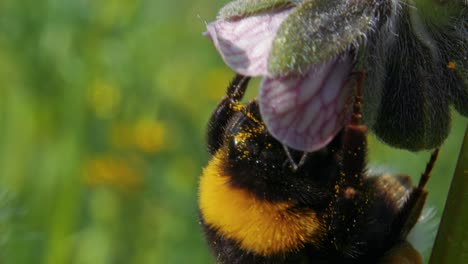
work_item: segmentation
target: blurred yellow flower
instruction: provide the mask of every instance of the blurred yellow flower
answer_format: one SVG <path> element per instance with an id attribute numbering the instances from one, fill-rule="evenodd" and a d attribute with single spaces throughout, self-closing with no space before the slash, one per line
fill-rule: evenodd
<path id="1" fill-rule="evenodd" d="M 119 191 L 128 192 L 133 192 L 138 190 L 142 186 L 143 178 L 141 170 L 137 168 L 142 166 L 140 162 L 134 158 L 125 159 L 108 155 L 103 155 L 101 156 L 97 156 L 92 158 L 85 163 L 83 170 L 83 179 L 85 184 L 93 187 L 96 186 L 105 186 L 113 188 Z"/>
<path id="2" fill-rule="evenodd" d="M 166 126 L 164 122 L 147 117 L 139 119 L 135 124 L 121 122 L 114 124 L 110 132 L 110 139 L 113 146 L 120 148 L 128 149 L 133 147 L 147 154 L 154 154 L 164 149 L 167 139 Z"/>
<path id="3" fill-rule="evenodd" d="M 150 118 L 145 118 L 138 121 L 134 129 L 134 143 L 137 148 L 144 152 L 149 153 L 155 153 L 161 150 L 164 146 L 166 139 L 166 130 L 164 125 L 162 122 L 156 121 Z"/>
<path id="4" fill-rule="evenodd" d="M 112 116 L 119 105 L 121 100 L 120 90 L 114 86 L 109 83 L 102 80 L 95 80 L 91 86 L 88 92 L 88 102 L 91 107 L 95 113 L 99 118 L 108 118 Z"/>

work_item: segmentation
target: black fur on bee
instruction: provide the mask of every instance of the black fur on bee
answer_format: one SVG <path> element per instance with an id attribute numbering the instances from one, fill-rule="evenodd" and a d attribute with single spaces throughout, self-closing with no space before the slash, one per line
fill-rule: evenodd
<path id="1" fill-rule="evenodd" d="M 409 176 L 370 175 L 366 170 L 367 143 L 366 139 L 367 127 L 360 124 L 362 74 L 357 76 L 358 89 L 352 121 L 324 148 L 316 152 L 306 153 L 285 147 L 268 133 L 260 115 L 258 104 L 255 100 L 245 105 L 240 103 L 249 81 L 248 77 L 237 75 L 228 87 L 227 95 L 220 103 L 210 119 L 207 134 L 208 149 L 212 156 L 200 179 L 199 200 L 200 219 L 209 245 L 218 263 L 397 263 L 394 257 L 400 255 L 412 263 L 421 263 L 421 257 L 406 241 L 406 236 L 416 223 L 421 213 L 427 194 L 424 188 L 437 155 L 435 151 L 418 186 L 412 186 Z M 294 167 L 295 162 L 300 160 L 300 166 Z"/>

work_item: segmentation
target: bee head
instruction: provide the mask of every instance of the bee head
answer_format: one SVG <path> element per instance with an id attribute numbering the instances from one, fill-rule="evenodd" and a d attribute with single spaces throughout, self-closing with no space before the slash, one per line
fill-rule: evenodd
<path id="1" fill-rule="evenodd" d="M 259 169 L 262 170 L 267 170 L 271 169 L 276 170 L 280 169 L 289 170 L 287 161 L 286 163 L 285 155 L 282 155 L 282 145 L 269 134 L 261 118 L 257 102 L 253 101 L 246 106 L 239 106 L 239 112 L 233 117 L 226 130 L 226 143 L 228 150 L 227 154 L 229 159 L 232 163 Z"/>

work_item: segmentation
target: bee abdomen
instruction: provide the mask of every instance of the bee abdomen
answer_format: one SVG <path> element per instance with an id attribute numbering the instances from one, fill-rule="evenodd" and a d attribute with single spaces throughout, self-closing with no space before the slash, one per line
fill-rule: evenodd
<path id="1" fill-rule="evenodd" d="M 247 190 L 230 185 L 228 175 L 221 175 L 219 167 L 223 160 L 219 158 L 217 153 L 205 169 L 200 181 L 199 207 L 202 220 L 210 244 L 218 257 L 227 260 L 236 260 L 233 256 L 247 258 L 284 259 L 292 253 L 297 253 L 303 249 L 306 244 L 314 244 L 322 232 L 322 222 L 314 210 L 303 208 L 297 208 L 292 203 L 284 202 L 274 202 L 266 200 L 261 200 Z M 229 262 L 225 263 L 250 263 L 248 262 Z M 276 263 L 267 261 L 258 263 Z"/>

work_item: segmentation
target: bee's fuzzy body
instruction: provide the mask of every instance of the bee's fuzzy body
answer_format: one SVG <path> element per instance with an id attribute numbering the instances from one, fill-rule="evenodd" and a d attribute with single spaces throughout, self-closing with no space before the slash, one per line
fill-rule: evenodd
<path id="1" fill-rule="evenodd" d="M 253 101 L 245 106 L 238 104 L 248 80 L 238 75 L 228 90 L 228 95 L 219 105 L 212 117 L 208 130 L 208 144 L 212 157 L 200 180 L 199 203 L 201 222 L 208 242 L 218 263 L 397 263 L 382 260 L 391 249 L 401 247 L 400 252 L 413 263 L 421 263 L 421 256 L 405 241 L 408 233 L 417 221 L 427 193 L 421 188 L 413 187 L 408 176 L 370 175 L 366 172 L 366 127 L 355 123 L 350 124 L 323 149 L 304 156 L 302 152 L 287 149 L 270 135 L 261 119 L 257 103 Z M 299 160 L 302 156 L 304 160 L 296 170 L 290 160 Z"/>

